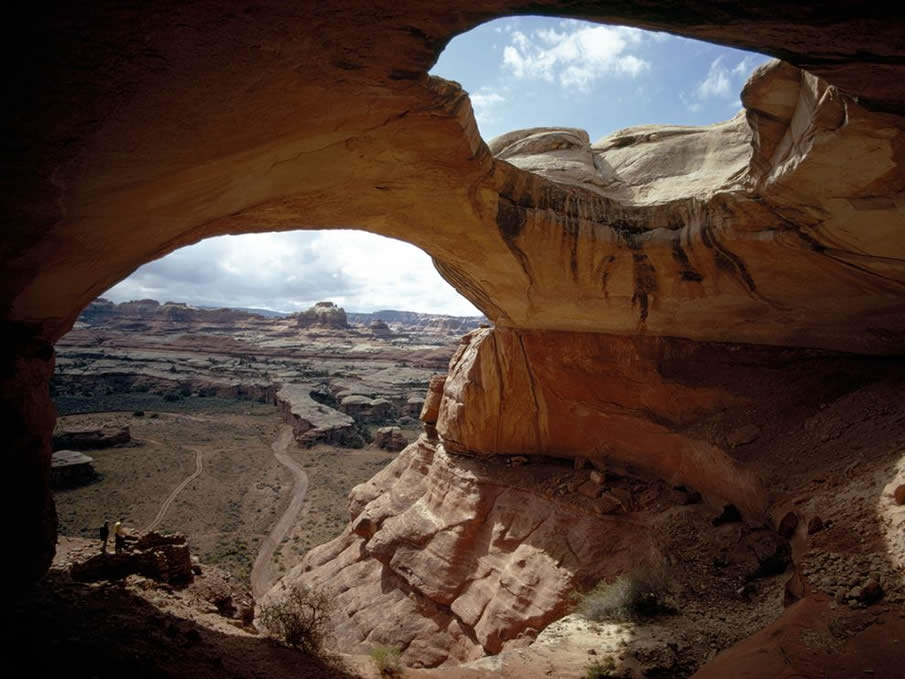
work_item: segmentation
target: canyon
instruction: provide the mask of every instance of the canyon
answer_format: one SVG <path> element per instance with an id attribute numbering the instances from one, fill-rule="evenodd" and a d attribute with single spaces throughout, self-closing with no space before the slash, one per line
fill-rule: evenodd
<path id="1" fill-rule="evenodd" d="M 497 0 L 435 4 L 343 1 L 321 5 L 269 3 L 226 7 L 194 2 L 160 11 L 144 7 L 16 9 L 19 34 L 9 81 L 19 96 L 5 121 L 8 228 L 2 237 L 4 340 L 0 403 L 9 443 L 8 474 L 18 482 L 6 514 L 21 516 L 10 536 L 22 553 L 15 577 L 32 583 L 46 571 L 54 554 L 56 516 L 47 484 L 54 413 L 49 388 L 57 344 L 92 300 L 144 262 L 204 238 L 221 234 L 323 227 L 358 228 L 409 241 L 430 253 L 440 274 L 485 314 L 495 327 L 469 331 L 423 400 L 423 434 L 384 469 L 350 494 L 349 523 L 338 538 L 311 551 L 265 597 L 277 601 L 288 586 L 336 586 L 338 648 L 358 654 L 372 644 L 396 644 L 416 673 L 490 677 L 502 667 L 527 675 L 581 676 L 591 649 L 617 658 L 626 671 L 675 676 L 847 676 L 866 670 L 891 677 L 899 670 L 904 540 L 896 489 L 905 481 L 901 359 L 905 345 L 905 136 L 902 22 L 895 10 L 768 2 L 745 8 L 713 2 L 574 3 Z M 549 128 L 518 131 L 486 142 L 479 137 L 467 94 L 455 83 L 426 75 L 448 39 L 494 16 L 537 13 L 629 24 L 761 51 L 778 58 L 755 71 L 742 92 L 743 113 L 708 129 L 642 125 L 592 142 L 581 129 Z M 674 570 L 679 617 L 694 624 L 718 610 L 725 620 L 698 640 L 675 630 L 639 654 L 606 646 L 610 628 L 569 636 L 570 594 L 641 566 L 666 563 Z M 230 354 L 240 371 L 241 337 L 197 341 L 191 351 Z M 274 372 L 309 369 L 287 361 L 279 337 L 250 353 L 276 361 Z M 308 421 L 310 391 L 288 406 L 289 416 Z M 739 602 L 738 582 L 763 581 L 750 604 Z M 788 555 L 782 570 L 758 571 L 766 553 Z M 351 394 L 350 406 L 375 409 L 375 394 Z M 187 354 L 185 383 L 199 371 Z M 298 426 L 297 440 L 318 427 Z"/>

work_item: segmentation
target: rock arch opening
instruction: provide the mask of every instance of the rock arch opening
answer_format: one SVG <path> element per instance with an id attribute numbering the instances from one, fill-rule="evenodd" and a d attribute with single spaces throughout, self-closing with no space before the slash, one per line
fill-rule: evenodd
<path id="1" fill-rule="evenodd" d="M 742 110 L 739 94 L 750 73 L 769 58 L 759 54 L 653 31 L 553 17 L 525 16 L 492 20 L 456 37 L 446 47 L 429 73 L 460 83 L 469 94 L 478 127 L 486 141 L 518 129 L 559 127 L 585 130 L 593 141 L 618 130 L 645 125 L 705 125 L 724 121 Z"/>
<path id="2" fill-rule="evenodd" d="M 175 252 L 136 271 L 84 310 L 72 330 L 57 343 L 56 371 L 50 385 L 59 418 L 53 442 L 53 478 L 75 469 L 69 449 L 82 450 L 95 457 L 77 468 L 96 472 L 79 482 L 72 473 L 55 485 L 61 535 L 93 538 L 104 519 L 128 518 L 128 531 L 136 536 L 158 529 L 183 532 L 204 563 L 225 569 L 260 596 L 308 549 L 335 536 L 344 520 L 345 494 L 420 433 L 418 419 L 431 375 L 445 370 L 459 335 L 487 321 L 439 276 L 427 255 L 409 245 L 367 233 L 334 231 L 252 235 L 214 239 Z"/>

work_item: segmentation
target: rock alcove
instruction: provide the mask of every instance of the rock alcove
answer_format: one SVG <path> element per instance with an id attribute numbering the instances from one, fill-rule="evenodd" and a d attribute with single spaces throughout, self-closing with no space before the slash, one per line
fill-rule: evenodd
<path id="1" fill-rule="evenodd" d="M 490 458 L 526 454 L 637 465 L 673 483 L 688 483 L 716 502 L 731 501 L 756 520 L 773 517 L 777 489 L 759 481 L 751 456 L 731 454 L 723 414 L 741 412 L 760 396 L 771 401 L 762 417 L 789 414 L 806 381 L 832 385 L 835 374 L 864 380 L 874 366 L 903 352 L 903 229 L 905 77 L 901 18 L 892 10 L 768 2 L 745 8 L 712 2 L 672 3 L 470 2 L 427 7 L 406 0 L 383 3 L 349 1 L 338 4 L 181 5 L 167 9 L 97 5 L 90 11 L 62 4 L 44 12 L 20 7 L 10 23 L 22 28 L 5 61 L 16 103 L 5 112 L 7 229 L 3 236 L 4 363 L 0 378 L 9 476 L 18 480 L 11 540 L 20 547 L 15 576 L 32 581 L 46 569 L 53 551 L 55 521 L 47 484 L 53 408 L 47 393 L 55 343 L 89 301 L 144 262 L 187 244 L 218 234 L 320 227 L 356 227 L 406 240 L 431 253 L 441 274 L 495 323 L 496 329 L 471 335 L 452 364 L 437 414 L 438 441 L 451 447 L 410 453 L 437 473 L 455 474 L 451 452 Z M 529 11 L 645 27 L 760 51 L 784 59 L 759 70 L 743 90 L 744 115 L 706 130 L 640 128 L 594 146 L 573 130 L 513 135 L 486 145 L 478 135 L 467 95 L 457 85 L 426 75 L 446 41 L 490 17 Z M 379 481 L 354 507 L 385 518 L 351 526 L 349 540 L 366 540 L 382 569 L 393 546 L 413 538 L 387 517 L 404 515 L 410 500 L 386 494 Z M 478 592 L 448 591 L 407 574 L 406 585 L 453 611 L 456 625 L 474 619 L 474 637 L 455 655 L 500 648 L 509 632 L 493 626 L 478 630 Z M 432 635 L 421 649 L 425 665 L 441 661 L 450 646 Z M 620 180 L 601 182 L 593 159 L 604 157 Z M 556 611 L 556 594 L 542 614 L 529 611 L 525 630 Z M 719 155 L 714 166 L 689 165 L 707 149 Z M 409 527 L 425 517 L 423 501 L 410 516 Z M 446 546 L 457 554 L 466 536 L 457 534 Z M 574 431 L 599 432 L 593 447 Z"/>

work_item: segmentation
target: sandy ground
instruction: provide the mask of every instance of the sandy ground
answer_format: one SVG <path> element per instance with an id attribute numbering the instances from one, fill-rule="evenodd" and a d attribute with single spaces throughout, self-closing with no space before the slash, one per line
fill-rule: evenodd
<path id="1" fill-rule="evenodd" d="M 57 429 L 108 426 L 129 426 L 134 441 L 131 446 L 85 452 L 95 459 L 96 480 L 83 486 L 55 491 L 61 535 L 94 538 L 103 521 L 125 518 L 127 527 L 135 533 L 159 520 L 157 528 L 165 532 L 184 532 L 188 537 L 193 550 L 204 562 L 222 567 L 241 581 L 250 582 L 252 566 L 263 542 L 284 516 L 283 533 L 274 541 L 267 570 L 260 566 L 269 583 L 284 573 L 309 549 L 338 535 L 348 520 L 347 497 L 352 487 L 370 478 L 396 455 L 373 447 L 351 450 L 321 445 L 311 449 L 299 449 L 292 440 L 286 440 L 285 462 L 296 467 L 311 480 L 304 500 L 293 493 L 296 477 L 276 455 L 273 447 L 284 426 L 275 407 L 255 402 L 190 398 L 179 403 L 180 412 L 147 411 L 139 418 L 130 412 L 113 412 L 60 416 Z M 285 519 L 290 508 L 296 512 L 292 521 Z"/>

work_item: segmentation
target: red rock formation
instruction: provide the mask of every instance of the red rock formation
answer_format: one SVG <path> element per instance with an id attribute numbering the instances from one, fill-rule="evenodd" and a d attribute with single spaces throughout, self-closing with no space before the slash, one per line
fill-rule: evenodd
<path id="1" fill-rule="evenodd" d="M 462 352 L 446 391 L 442 428 L 451 443 L 474 454 L 538 452 L 637 460 L 650 472 L 699 484 L 705 495 L 732 498 L 751 516 L 764 509 L 753 475 L 705 434 L 705 413 L 734 404 L 736 389 L 669 378 L 660 365 L 701 367 L 705 345 L 677 360 L 643 351 L 652 337 L 813 347 L 898 356 L 905 348 L 902 194 L 905 190 L 905 50 L 899 7 L 766 2 L 742 6 L 713 1 L 605 3 L 493 0 L 431 3 L 396 0 L 289 3 L 267 0 L 257 4 L 186 3 L 160 10 L 149 4 L 19 4 L 6 17 L 20 39 L 5 41 L 8 89 L 17 95 L 5 111 L 7 222 L 1 251 L 4 340 L 0 377 L 1 420 L 10 442 L 6 471 L 23 497 L 6 499 L 5 515 L 21 517 L 8 537 L 24 555 L 13 578 L 35 579 L 50 562 L 54 517 L 47 481 L 53 409 L 46 389 L 54 358 L 51 347 L 93 298 L 152 258 L 212 235 L 318 226 L 361 228 L 410 241 L 431 253 L 441 273 L 500 329 Z M 510 636 L 553 617 L 567 577 L 547 556 L 579 524 L 584 536 L 597 529 L 533 503 L 534 488 L 503 488 L 519 511 L 549 520 L 544 548 L 533 548 L 523 580 L 517 546 L 494 534 L 492 492 L 474 492 L 473 469 L 422 449 L 421 457 L 401 455 L 390 471 L 413 476 L 390 491 L 386 477 L 372 497 L 375 517 L 356 515 L 356 531 L 309 556 L 313 580 L 342 567 L 352 625 L 375 637 L 414 641 L 405 652 L 428 664 L 500 647 Z M 458 86 L 425 74 L 448 39 L 492 17 L 531 10 L 655 28 L 770 53 L 788 61 L 761 69 L 744 91 L 745 116 L 705 129 L 639 127 L 593 143 L 579 132 L 557 131 L 557 151 L 547 133 L 517 134 L 488 146 L 479 138 L 467 96 Z M 497 599 L 472 574 L 487 572 L 501 584 Z M 469 378 L 511 390 L 514 409 L 502 389 L 479 394 Z M 600 454 L 581 436 L 582 428 L 613 447 Z M 628 342 L 589 339 L 584 332 L 642 337 Z M 498 525 L 525 531 L 514 509 Z M 620 182 L 595 170 L 595 158 L 618 171 Z M 596 554 L 593 569 L 613 564 Z M 745 364 L 733 363 L 736 385 Z"/>
<path id="2" fill-rule="evenodd" d="M 690 485 L 718 502 L 733 502 L 751 519 L 765 516 L 767 495 L 758 478 L 710 442 L 681 432 L 691 422 L 744 401 L 742 395 L 718 383 L 714 370 L 695 376 L 687 372 L 692 365 L 730 352 L 728 348 L 654 338 L 621 338 L 589 333 L 558 333 L 497 329 L 478 330 L 466 336 L 451 363 L 436 426 L 448 450 L 481 455 L 550 455 L 585 458 L 605 468 L 615 462 L 643 468 L 672 483 Z"/>

